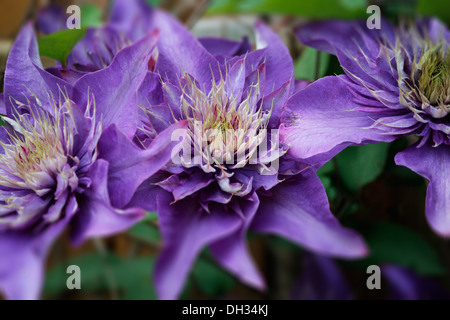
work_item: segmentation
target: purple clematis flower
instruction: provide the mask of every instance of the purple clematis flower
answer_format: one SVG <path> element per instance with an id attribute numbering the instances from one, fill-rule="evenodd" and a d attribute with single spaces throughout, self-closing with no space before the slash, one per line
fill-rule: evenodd
<path id="1" fill-rule="evenodd" d="M 433 280 L 419 275 L 403 267 L 392 265 L 384 265 L 381 270 L 384 277 L 389 284 L 389 300 L 450 300 L 450 293 L 443 287 Z"/>
<path id="2" fill-rule="evenodd" d="M 120 50 L 151 34 L 155 40 L 158 38 L 158 32 L 153 19 L 154 15 L 158 14 L 159 10 L 151 8 L 145 0 L 116 0 L 113 4 L 108 22 L 104 26 L 88 28 L 85 36 L 73 49 L 68 58 L 68 65 L 64 68 L 59 64 L 54 68 L 49 68 L 48 71 L 70 83 L 73 84 L 84 75 L 103 69 L 110 65 L 114 58 Z M 65 28 L 65 24 L 61 26 L 58 19 L 52 20 L 52 15 L 56 14 L 57 10 L 50 5 L 38 16 L 38 26 L 46 31 L 49 30 L 57 31 Z M 158 54 L 157 49 L 153 49 L 148 61 L 148 69 L 153 72 Z"/>
<path id="3" fill-rule="evenodd" d="M 332 259 L 314 254 L 308 253 L 302 253 L 303 269 L 291 292 L 291 299 L 308 300 L 351 300 L 355 299 L 355 293 L 359 291 L 368 290 L 366 287 L 357 288 L 357 290 L 352 290 L 350 283 L 341 271 L 339 265 Z M 418 275 L 413 271 L 398 265 L 386 264 L 381 266 L 381 274 L 387 285 L 386 295 L 385 298 L 391 300 L 448 300 L 450 297 L 448 291 L 433 279 Z M 385 289 L 384 284 L 382 284 L 382 289 Z M 365 286 L 365 282 L 359 283 Z"/>
<path id="4" fill-rule="evenodd" d="M 430 181 L 427 192 L 426 213 L 431 227 L 442 236 L 450 237 L 450 60 L 449 31 L 436 20 L 420 20 L 411 26 L 395 28 L 384 20 L 381 30 L 368 30 L 363 22 L 341 22 L 335 21 L 309 24 L 298 28 L 297 35 L 302 42 L 313 47 L 336 55 L 345 71 L 345 75 L 320 79 L 291 98 L 282 117 L 284 123 L 281 129 L 281 136 L 291 142 L 290 155 L 319 162 L 325 158 L 330 158 L 349 145 L 359 145 L 383 141 L 389 142 L 406 135 L 418 135 L 418 142 L 396 156 L 395 160 L 398 165 L 406 166 Z"/>
<path id="5" fill-rule="evenodd" d="M 249 254 L 246 244 L 246 234 L 248 230 L 282 236 L 309 249 L 326 255 L 347 258 L 357 258 L 367 254 L 367 248 L 360 235 L 341 226 L 331 213 L 324 189 L 311 165 L 287 155 L 285 147 L 288 141 L 277 141 L 277 130 L 280 124 L 280 115 L 284 105 L 295 89 L 293 63 L 288 51 L 279 38 L 261 22 L 256 25 L 257 50 L 242 54 L 228 51 L 219 58 L 215 57 L 181 25 L 168 15 L 161 13 L 154 20 L 160 29 L 159 54 L 154 73 L 149 72 L 139 91 L 138 98 L 143 110 L 141 117 L 140 132 L 135 140 L 145 147 L 179 123 L 186 123 L 185 130 L 172 130 L 178 149 L 161 148 L 161 156 L 169 155 L 173 161 L 140 184 L 135 194 L 125 189 L 114 200 L 117 206 L 135 206 L 158 212 L 159 222 L 163 238 L 163 246 L 154 271 L 154 280 L 159 297 L 163 299 L 176 299 L 192 265 L 202 248 L 208 247 L 216 261 L 243 282 L 255 288 L 264 289 L 265 285 Z M 107 149 L 118 142 L 104 139 L 102 147 Z M 230 43 L 225 39 L 224 43 L 216 42 L 217 46 L 225 47 Z M 121 187 L 113 181 L 110 188 Z"/>
<path id="6" fill-rule="evenodd" d="M 86 35 L 74 48 L 68 58 L 68 65 L 64 69 L 60 64 L 55 68 L 48 68 L 51 73 L 71 83 L 88 73 L 100 70 L 109 65 L 117 53 L 121 49 L 131 44 L 152 32 L 157 36 L 157 31 L 161 27 L 155 22 L 159 19 L 165 19 L 165 14 L 159 9 L 150 7 L 145 0 L 115 0 L 112 6 L 111 13 L 105 26 L 88 28 Z M 200 42 L 208 52 L 212 54 L 219 61 L 251 51 L 251 46 L 247 38 L 237 41 L 212 38 L 201 38 Z M 38 17 L 38 27 L 45 33 L 55 32 L 65 28 L 65 15 L 58 7 L 50 6 L 42 9 Z M 158 50 L 154 49 L 148 63 L 148 71 L 154 71 L 158 55 Z"/>
<path id="7" fill-rule="evenodd" d="M 53 33 L 66 29 L 66 23 L 68 16 L 60 6 L 54 5 L 49 5 L 40 9 L 37 14 L 36 25 L 37 30 L 47 35 Z"/>
<path id="8" fill-rule="evenodd" d="M 349 285 L 336 262 L 332 259 L 315 254 L 304 252 L 302 254 L 302 271 L 291 292 L 291 299 L 300 300 L 352 300 L 354 297 Z"/>
<path id="9" fill-rule="evenodd" d="M 20 33 L 9 55 L 6 68 L 4 94 L 1 98 L 0 106 L 7 115 L 2 118 L 7 126 L 0 129 L 0 290 L 10 299 L 34 299 L 39 297 L 42 282 L 44 261 L 51 245 L 67 225 L 71 224 L 71 238 L 76 245 L 88 238 L 108 235 L 122 231 L 141 219 L 146 214 L 140 207 L 115 206 L 113 200 L 120 191 L 110 184 L 113 180 L 120 186 L 122 176 L 136 176 L 141 173 L 151 174 L 157 171 L 170 159 L 158 154 L 161 145 L 174 146 L 170 139 L 163 141 L 168 134 L 161 133 L 145 151 L 136 147 L 129 139 L 135 135 L 137 120 L 136 92 L 147 73 L 147 62 L 155 45 L 154 39 L 149 36 L 122 50 L 117 54 L 110 66 L 102 70 L 82 77 L 72 85 L 43 70 L 39 56 L 37 43 L 31 24 L 27 24 Z M 105 151 L 100 141 L 118 138 L 122 139 L 120 144 L 111 145 Z M 113 160 L 113 154 L 131 154 L 135 157 L 127 161 L 124 157 Z M 109 154 L 108 160 L 104 159 L 103 154 Z M 140 162 L 139 167 L 131 160 Z"/>

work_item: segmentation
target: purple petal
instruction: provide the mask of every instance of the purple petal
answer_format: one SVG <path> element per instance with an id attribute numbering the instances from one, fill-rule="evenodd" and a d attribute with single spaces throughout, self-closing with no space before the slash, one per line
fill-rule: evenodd
<path id="1" fill-rule="evenodd" d="M 435 282 L 429 279 L 422 277 L 403 267 L 392 265 L 386 265 L 382 267 L 382 274 L 389 284 L 389 300 L 446 300 L 450 299 L 450 294 L 444 290 L 444 288 L 440 286 Z"/>
<path id="2" fill-rule="evenodd" d="M 161 187 L 157 185 L 157 181 L 158 182 L 162 180 L 166 177 L 163 173 L 157 173 L 151 177 L 143 182 L 138 188 L 134 194 L 133 197 L 127 205 L 127 207 L 138 207 L 143 209 L 147 211 L 157 211 L 157 205 L 156 201 L 157 197 L 160 192 L 165 192 Z"/>
<path id="3" fill-rule="evenodd" d="M 349 285 L 340 270 L 338 266 L 332 259 L 306 252 L 302 253 L 302 263 L 303 267 L 301 275 L 295 284 L 291 295 L 292 299 L 307 300 L 352 300 L 352 295 Z"/>
<path id="4" fill-rule="evenodd" d="M 216 80 L 220 79 L 220 74 L 217 60 L 209 53 L 189 31 L 171 16 L 163 12 L 159 11 L 155 16 L 155 23 L 161 31 L 160 39 L 158 43 L 158 48 L 159 54 L 156 66 L 155 72 L 159 72 L 163 78 L 168 77 L 172 83 L 178 83 L 179 78 L 184 72 L 191 75 L 205 87 L 206 93 L 211 89 L 213 76 Z"/>
<path id="5" fill-rule="evenodd" d="M 67 205 L 66 214 L 65 218 L 55 223 L 49 225 L 42 233 L 35 235 L 14 231 L 5 232 L 0 235 L 0 289 L 8 299 L 19 300 L 39 299 L 43 282 L 45 259 L 52 244 L 65 228 L 74 214 L 73 205 L 75 200 L 72 196 Z"/>
<path id="6" fill-rule="evenodd" d="M 145 217 L 145 213 L 142 209 L 136 208 L 132 208 L 124 210 L 116 209 L 111 205 L 108 190 L 108 163 L 100 158 L 90 169 L 89 174 L 92 184 L 81 197 L 79 205 L 80 209 L 74 220 L 71 236 L 72 241 L 76 246 L 88 238 L 112 235 L 124 231 Z"/>
<path id="7" fill-rule="evenodd" d="M 113 125 L 103 132 L 98 145 L 99 157 L 109 162 L 108 183 L 108 188 L 111 199 L 112 205 L 118 208 L 124 208 L 131 199 L 138 186 L 145 180 L 158 171 L 171 160 L 173 150 L 181 142 L 172 140 L 173 133 L 187 128 L 187 121 L 180 121 L 171 126 L 157 136 L 146 150 L 139 149 L 135 144 L 126 137 Z"/>
<path id="8" fill-rule="evenodd" d="M 364 43 L 383 34 L 393 43 L 395 43 L 395 36 L 392 27 L 388 21 L 382 20 L 382 30 L 368 30 L 365 21 L 329 21 L 308 23 L 308 24 L 298 26 L 295 31 L 297 38 L 304 44 L 325 52 L 336 55 L 336 48 L 341 48 L 352 52 L 359 51 L 359 48 L 365 49 Z"/>
<path id="9" fill-rule="evenodd" d="M 71 68 L 75 68 L 77 72 L 70 69 L 61 69 L 61 76 L 71 80 L 76 77 L 80 78 L 84 73 L 97 71 L 109 66 L 118 52 L 130 44 L 128 39 L 127 39 L 119 32 L 109 27 L 103 27 L 101 28 L 92 28 L 88 29 L 84 38 L 78 43 L 76 45 L 68 57 L 68 63 Z"/>
<path id="10" fill-rule="evenodd" d="M 289 153 L 295 157 L 303 159 L 310 159 L 310 162 L 319 161 L 327 161 L 349 145 L 355 144 L 360 145 L 375 142 L 389 142 L 394 140 L 396 136 L 380 134 L 384 132 L 374 128 L 368 128 L 375 124 L 374 117 L 383 117 L 383 113 L 376 114 L 358 111 L 359 105 L 353 101 L 354 97 L 341 77 L 326 77 L 317 81 L 295 94 L 287 103 L 285 111 L 282 115 L 282 124 L 280 130 L 280 136 L 283 142 L 290 146 Z"/>
<path id="11" fill-rule="evenodd" d="M 265 290 L 266 288 L 265 282 L 250 255 L 246 242 L 246 237 L 242 233 L 238 232 L 224 239 L 216 242 L 210 246 L 211 251 L 217 261 L 243 283 L 259 290 Z"/>
<path id="12" fill-rule="evenodd" d="M 59 95 L 59 90 L 67 90 L 72 89 L 70 85 L 64 81 L 43 70 L 35 34 L 31 23 L 27 23 L 22 29 L 16 39 L 8 57 L 5 73 L 4 84 L 4 96 L 7 113 L 10 117 L 12 110 L 11 98 L 27 105 L 29 100 L 34 101 L 39 105 L 47 102 L 49 93 L 53 93 L 56 99 Z"/>
<path id="13" fill-rule="evenodd" d="M 265 283 L 260 273 L 256 267 L 249 253 L 246 243 L 246 232 L 259 206 L 259 201 L 257 195 L 254 194 L 251 200 L 243 204 L 241 203 L 240 207 L 241 215 L 245 215 L 245 226 L 227 238 L 217 241 L 210 246 L 211 252 L 217 261 L 230 272 L 234 274 L 239 280 L 248 285 L 258 289 L 263 290 L 266 288 Z"/>
<path id="14" fill-rule="evenodd" d="M 160 225 L 164 241 L 164 246 L 157 261 L 154 272 L 154 279 L 158 295 L 160 299 L 176 299 L 182 288 L 186 277 L 195 259 L 203 247 L 226 237 L 234 233 L 242 224 L 242 222 L 238 215 L 225 212 L 221 205 L 216 205 L 210 214 L 202 211 L 198 202 L 192 199 L 186 199 L 171 205 L 173 198 L 170 193 L 160 193 L 157 200 L 158 204 L 158 213 Z"/>
<path id="15" fill-rule="evenodd" d="M 434 41 L 436 42 L 440 42 L 443 38 L 445 38 L 449 39 L 450 33 L 446 27 L 444 23 L 434 18 L 426 18 L 424 19 L 419 19 L 417 22 L 418 27 L 422 29 L 426 34 L 428 36 Z"/>
<path id="16" fill-rule="evenodd" d="M 266 72 L 265 95 L 281 87 L 285 83 L 293 78 L 294 74 L 294 67 L 291 55 L 290 55 L 289 51 L 278 36 L 268 27 L 259 21 L 255 26 L 257 42 L 257 49 L 266 48 Z M 291 89 L 293 91 L 293 85 Z"/>
<path id="17" fill-rule="evenodd" d="M 158 105 L 163 103 L 164 99 L 161 82 L 160 81 L 160 75 L 152 72 L 148 72 L 144 80 L 139 89 L 138 96 L 138 102 L 140 106 L 148 107 Z"/>
<path id="18" fill-rule="evenodd" d="M 293 179 L 282 183 L 270 190 L 272 196 L 260 196 L 261 205 L 251 227 L 254 231 L 280 235 L 309 249 L 320 254 L 345 258 L 358 258 L 367 255 L 368 250 L 362 238 L 355 232 L 341 226 L 330 211 L 325 191 L 317 175 L 311 170 L 306 170 Z"/>
<path id="19" fill-rule="evenodd" d="M 147 63 L 155 45 L 157 36 L 151 33 L 150 35 L 130 46 L 120 51 L 116 56 L 110 66 L 102 70 L 84 76 L 75 83 L 74 90 L 74 101 L 80 106 L 86 106 L 87 102 L 92 94 L 95 100 L 97 120 L 102 122 L 104 129 L 112 124 L 116 124 L 128 137 L 132 137 L 135 133 L 137 124 L 137 116 L 138 110 L 136 94 L 147 73 Z"/>
<path id="20" fill-rule="evenodd" d="M 450 181 L 448 178 L 450 175 L 450 146 L 444 145 L 435 148 L 428 144 L 426 144 L 419 148 L 412 146 L 400 153 L 396 155 L 395 160 L 396 164 L 407 167 L 423 177 L 430 181 L 427 191 L 426 206 L 426 213 L 429 222 L 434 231 L 444 237 L 450 237 Z"/>
<path id="21" fill-rule="evenodd" d="M 115 0 L 111 13 L 110 21 L 108 22 L 108 26 L 126 34 L 132 41 L 136 41 L 147 35 L 153 28 L 153 14 L 154 10 L 148 5 L 148 1 L 142 0 Z"/>
<path id="22" fill-rule="evenodd" d="M 234 97 L 238 101 L 240 101 L 243 93 L 245 81 L 245 60 L 241 59 L 236 62 L 229 71 L 226 77 L 225 87 L 229 97 Z"/>
<path id="23" fill-rule="evenodd" d="M 173 175 L 166 179 L 158 183 L 158 185 L 168 192 L 171 192 L 174 197 L 174 201 L 178 201 L 191 195 L 205 188 L 215 180 L 210 176 L 206 175 L 201 171 L 196 171 L 190 174 L 182 176 L 180 175 Z"/>
<path id="24" fill-rule="evenodd" d="M 231 58 L 231 57 L 243 55 L 252 50 L 251 46 L 247 38 L 245 37 L 240 41 L 235 41 L 227 39 L 217 38 L 200 38 L 199 41 L 211 55 L 220 55 L 226 58 Z"/>
<path id="25" fill-rule="evenodd" d="M 6 108 L 4 100 L 4 96 L 3 93 L 0 93 L 0 114 L 5 115 L 6 115 Z"/>
<path id="26" fill-rule="evenodd" d="M 290 79 L 289 81 L 285 83 L 278 89 L 263 98 L 262 109 L 268 111 L 272 110 L 272 115 L 271 115 L 269 127 L 270 129 L 279 127 L 281 114 L 284 109 L 285 104 L 291 95 L 292 93 L 292 84 Z"/>
<path id="27" fill-rule="evenodd" d="M 50 34 L 65 29 L 66 25 L 67 17 L 64 11 L 59 6 L 53 5 L 49 5 L 39 10 L 37 17 L 37 22 L 36 20 L 38 30 L 45 34 Z"/>

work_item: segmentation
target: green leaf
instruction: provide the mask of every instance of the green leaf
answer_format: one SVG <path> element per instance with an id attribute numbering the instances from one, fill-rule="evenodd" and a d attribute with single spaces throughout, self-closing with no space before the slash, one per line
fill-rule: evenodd
<path id="1" fill-rule="evenodd" d="M 204 293 L 208 295 L 215 296 L 221 295 L 227 292 L 233 288 L 236 284 L 236 280 L 229 274 L 220 268 L 216 265 L 204 259 L 198 259 L 194 267 L 193 272 L 193 277 L 199 287 Z"/>
<path id="2" fill-rule="evenodd" d="M 102 12 L 100 8 L 94 5 L 88 4 L 86 4 L 81 6 L 81 23 L 82 27 L 97 27 L 102 26 Z"/>
<path id="3" fill-rule="evenodd" d="M 383 170 L 384 166 L 385 166 L 388 152 L 389 144 L 385 143 L 381 143 L 377 144 L 372 144 L 364 146 L 350 147 L 341 152 L 337 157 L 338 170 L 344 184 L 350 191 L 356 192 L 367 184 L 375 180 Z"/>
<path id="4" fill-rule="evenodd" d="M 433 247 L 424 239 L 418 234 L 404 227 L 397 225 L 383 222 L 373 224 L 368 231 L 365 232 L 365 237 L 371 251 L 371 256 L 365 260 L 365 264 L 375 264 L 380 265 L 384 263 L 388 263 L 397 264 L 411 269 L 425 276 L 437 276 L 445 274 L 445 269 Z"/>
<path id="5" fill-rule="evenodd" d="M 366 12 L 368 0 L 351 1 L 345 0 L 338 1 L 334 0 L 310 1 L 312 0 L 249 0 L 245 1 L 231 0 L 214 0 L 208 10 L 208 14 L 243 13 L 251 13 L 262 14 L 260 13 L 294 15 L 316 19 L 322 19 L 339 18 L 343 19 L 360 18 L 367 17 Z"/>
<path id="6" fill-rule="evenodd" d="M 423 0 L 418 0 L 417 12 L 424 16 L 428 16 L 437 17 L 450 24 L 450 13 L 448 0 L 435 0 L 431 1 Z"/>
<path id="7" fill-rule="evenodd" d="M 295 77 L 296 79 L 312 81 L 316 80 L 326 74 L 329 65 L 330 59 L 330 55 L 327 53 L 319 51 L 309 47 L 306 47 L 302 55 L 295 64 Z M 319 62 L 316 61 L 319 59 Z"/>
<path id="8" fill-rule="evenodd" d="M 40 55 L 55 59 L 61 63 L 64 68 L 67 64 L 67 58 L 74 47 L 84 36 L 86 32 L 85 28 L 80 29 L 73 29 L 60 31 L 40 38 L 38 41 Z"/>

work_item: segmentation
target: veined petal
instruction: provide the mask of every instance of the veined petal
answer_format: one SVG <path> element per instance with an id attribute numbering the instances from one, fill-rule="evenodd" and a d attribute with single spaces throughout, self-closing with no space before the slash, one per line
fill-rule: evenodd
<path id="1" fill-rule="evenodd" d="M 22 29 L 16 39 L 9 54 L 5 71 L 4 86 L 4 100 L 6 108 L 6 112 L 8 116 L 12 116 L 12 108 L 16 105 L 12 103 L 16 100 L 26 105 L 30 101 L 40 106 L 48 101 L 50 92 L 56 99 L 59 95 L 59 90 L 70 90 L 71 86 L 63 80 L 56 77 L 44 70 L 40 59 L 36 36 L 31 23 L 27 23 Z"/>
<path id="2" fill-rule="evenodd" d="M 241 59 L 236 62 L 232 67 L 228 73 L 226 79 L 225 88 L 229 97 L 232 97 L 238 101 L 241 100 L 245 82 L 245 60 Z"/>
<path id="3" fill-rule="evenodd" d="M 146 216 L 144 210 L 137 208 L 133 208 L 122 210 L 114 208 L 111 204 L 108 192 L 108 164 L 105 160 L 99 159 L 90 169 L 89 175 L 92 180 L 92 184 L 80 198 L 79 209 L 79 213 L 75 216 L 71 236 L 72 241 L 76 246 L 88 238 L 113 235 L 127 229 Z"/>
<path id="4" fill-rule="evenodd" d="M 287 48 L 276 34 L 262 22 L 257 22 L 255 27 L 257 42 L 257 49 L 266 48 L 266 70 L 265 93 L 266 94 L 278 89 L 282 85 L 293 78 L 294 74 L 294 67 L 292 58 Z M 295 88 L 292 86 L 291 91 Z"/>
<path id="5" fill-rule="evenodd" d="M 241 41 L 235 41 L 227 39 L 215 38 L 206 37 L 204 38 L 200 38 L 199 41 L 208 52 L 213 55 L 220 55 L 226 58 L 230 58 L 235 56 L 239 56 L 251 51 L 251 45 L 245 36 Z"/>
<path id="6" fill-rule="evenodd" d="M 135 134 L 137 123 L 137 115 L 138 111 L 137 100 L 137 92 L 147 73 L 148 68 L 147 63 L 157 40 L 157 34 L 153 33 L 132 45 L 121 50 L 116 56 L 110 66 L 102 70 L 85 75 L 76 82 L 74 86 L 74 101 L 80 106 L 86 106 L 88 100 L 92 100 L 91 94 L 95 100 L 97 120 L 102 122 L 104 128 L 107 128 L 110 124 L 115 124 L 120 127 L 122 132 L 130 138 Z"/>
<path id="7" fill-rule="evenodd" d="M 375 142 L 386 142 L 393 141 L 396 137 L 392 135 L 388 135 L 376 128 L 372 128 L 378 117 L 388 116 L 382 109 L 376 114 L 358 111 L 359 104 L 354 103 L 352 94 L 341 77 L 327 77 L 317 81 L 300 91 L 290 98 L 282 115 L 280 134 L 282 141 L 290 146 L 289 153 L 297 158 L 308 159 L 312 162 L 327 161 L 349 145 L 356 144 L 360 145 Z"/>
<path id="8" fill-rule="evenodd" d="M 40 297 L 44 274 L 44 266 L 46 257 L 50 248 L 54 241 L 63 231 L 73 216 L 74 210 L 68 210 L 64 219 L 50 225 L 41 233 L 36 236 L 29 233 L 25 233 L 14 231 L 7 232 L 0 234 L 0 291 L 4 293 L 8 299 L 17 300 L 34 300 Z M 72 198 L 69 203 L 73 202 Z"/>
<path id="9" fill-rule="evenodd" d="M 4 100 L 4 96 L 3 93 L 0 93 L 0 114 L 1 114 L 5 115 L 6 113 L 6 108 Z"/>
<path id="10" fill-rule="evenodd" d="M 136 41 L 145 36 L 148 32 L 152 31 L 153 23 L 153 14 L 154 10 L 149 5 L 147 1 L 143 0 L 115 0 L 112 9 L 110 19 L 108 23 L 108 26 L 126 34 L 132 41 Z"/>
<path id="11" fill-rule="evenodd" d="M 171 16 L 165 12 L 157 11 L 154 16 L 154 23 L 160 28 L 161 32 L 158 48 L 159 54 L 156 66 L 155 72 L 159 72 L 164 79 L 167 76 L 172 83 L 178 83 L 180 77 L 186 72 L 191 75 L 198 81 L 204 85 L 207 93 L 211 88 L 213 77 L 217 80 L 220 79 L 220 74 L 218 62 L 199 42 L 189 31 Z"/>
<path id="12" fill-rule="evenodd" d="M 159 194 L 157 201 L 158 203 L 158 213 L 160 225 L 164 240 L 164 247 L 157 261 L 154 272 L 154 279 L 158 295 L 160 299 L 176 299 L 182 288 L 186 277 L 197 256 L 202 248 L 212 243 L 229 236 L 235 232 L 242 224 L 241 218 L 237 215 L 225 211 L 221 205 L 215 205 L 213 210 L 209 213 L 202 211 L 199 203 L 192 199 L 186 199 L 171 205 L 173 198 L 170 193 L 165 192 Z"/>
<path id="13" fill-rule="evenodd" d="M 157 185 L 157 181 L 158 182 L 165 178 L 161 173 L 157 173 L 151 177 L 143 182 L 137 189 L 134 194 L 133 197 L 128 204 L 127 207 L 138 207 L 143 209 L 147 211 L 157 211 L 157 205 L 156 200 L 159 192 L 166 192 L 162 188 Z"/>
<path id="14" fill-rule="evenodd" d="M 245 221 L 243 221 L 243 227 L 232 235 L 228 237 L 215 242 L 210 246 L 211 252 L 217 261 L 230 272 L 234 274 L 239 279 L 244 283 L 258 289 L 263 290 L 267 287 L 262 277 L 249 253 L 246 243 L 246 232 L 253 219 L 259 207 L 259 200 L 256 193 L 251 196 L 251 201 L 240 201 L 239 206 L 240 214 L 245 216 Z"/>
<path id="15" fill-rule="evenodd" d="M 303 43 L 316 49 L 336 55 L 336 48 L 346 48 L 346 50 L 352 52 L 359 51 L 361 44 L 370 42 L 382 34 L 395 45 L 395 36 L 391 25 L 386 20 L 382 20 L 382 30 L 368 30 L 365 21 L 336 21 L 314 22 L 298 26 L 295 31 L 297 38 Z M 369 47 L 365 46 L 361 49 L 366 49 Z"/>
<path id="16" fill-rule="evenodd" d="M 174 124 L 157 136 L 146 150 L 139 149 L 133 142 L 126 137 L 113 125 L 103 132 L 98 145 L 99 157 L 109 162 L 108 181 L 108 188 L 111 199 L 112 205 L 118 208 L 122 208 L 126 206 L 141 183 L 158 171 L 171 160 L 173 151 L 180 142 L 172 140 L 174 132 L 186 129 L 187 125 L 186 121 L 181 121 Z"/>

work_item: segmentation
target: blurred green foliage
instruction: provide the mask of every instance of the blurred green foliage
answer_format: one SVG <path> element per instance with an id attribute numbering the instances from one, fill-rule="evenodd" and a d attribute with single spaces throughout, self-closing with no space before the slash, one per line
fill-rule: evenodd
<path id="1" fill-rule="evenodd" d="M 194 280 L 200 290 L 205 294 L 213 297 L 216 296 L 220 296 L 226 293 L 232 289 L 236 286 L 236 280 L 228 273 L 221 268 L 216 264 L 208 260 L 204 259 L 198 259 L 193 269 L 192 274 Z"/>
<path id="2" fill-rule="evenodd" d="M 44 295 L 49 296 L 60 296 L 72 292 L 76 294 L 77 290 L 73 291 L 69 291 L 66 286 L 67 278 L 71 275 L 66 273 L 67 266 L 74 265 L 80 267 L 81 273 L 81 288 L 80 293 L 84 294 L 87 292 L 94 296 L 92 298 L 108 296 L 111 292 L 115 292 L 120 299 L 155 299 L 156 295 L 153 286 L 150 275 L 154 261 L 154 257 L 138 257 L 131 259 L 123 259 L 112 253 L 106 255 L 98 254 L 86 254 L 61 263 L 57 265 L 48 272 L 46 276 L 44 290 Z"/>
<path id="3" fill-rule="evenodd" d="M 445 274 L 446 270 L 433 246 L 429 243 L 419 234 L 405 227 L 396 224 L 385 222 L 376 222 L 361 230 L 369 246 L 371 252 L 370 257 L 355 263 L 365 268 L 369 265 L 380 265 L 388 263 L 403 266 L 425 276 L 441 276 Z"/>
<path id="4" fill-rule="evenodd" d="M 95 27 L 102 26 L 103 22 L 102 21 L 102 11 L 97 6 L 88 4 L 86 4 L 81 6 L 81 17 L 82 15 L 81 23 L 82 27 Z"/>
<path id="5" fill-rule="evenodd" d="M 417 12 L 424 16 L 437 17 L 448 24 L 450 21 L 450 4 L 448 0 L 432 0 L 434 1 L 426 0 L 418 0 Z"/>
<path id="6" fill-rule="evenodd" d="M 286 0 L 282 1 L 276 0 L 250 0 L 246 1 L 234 0 L 213 0 L 211 5 L 207 13 L 212 14 L 237 13 L 279 14 L 294 15 L 316 19 L 336 18 L 347 19 L 365 17 L 366 11 L 368 5 L 367 0 L 324 0 L 320 1 L 300 0 Z"/>

